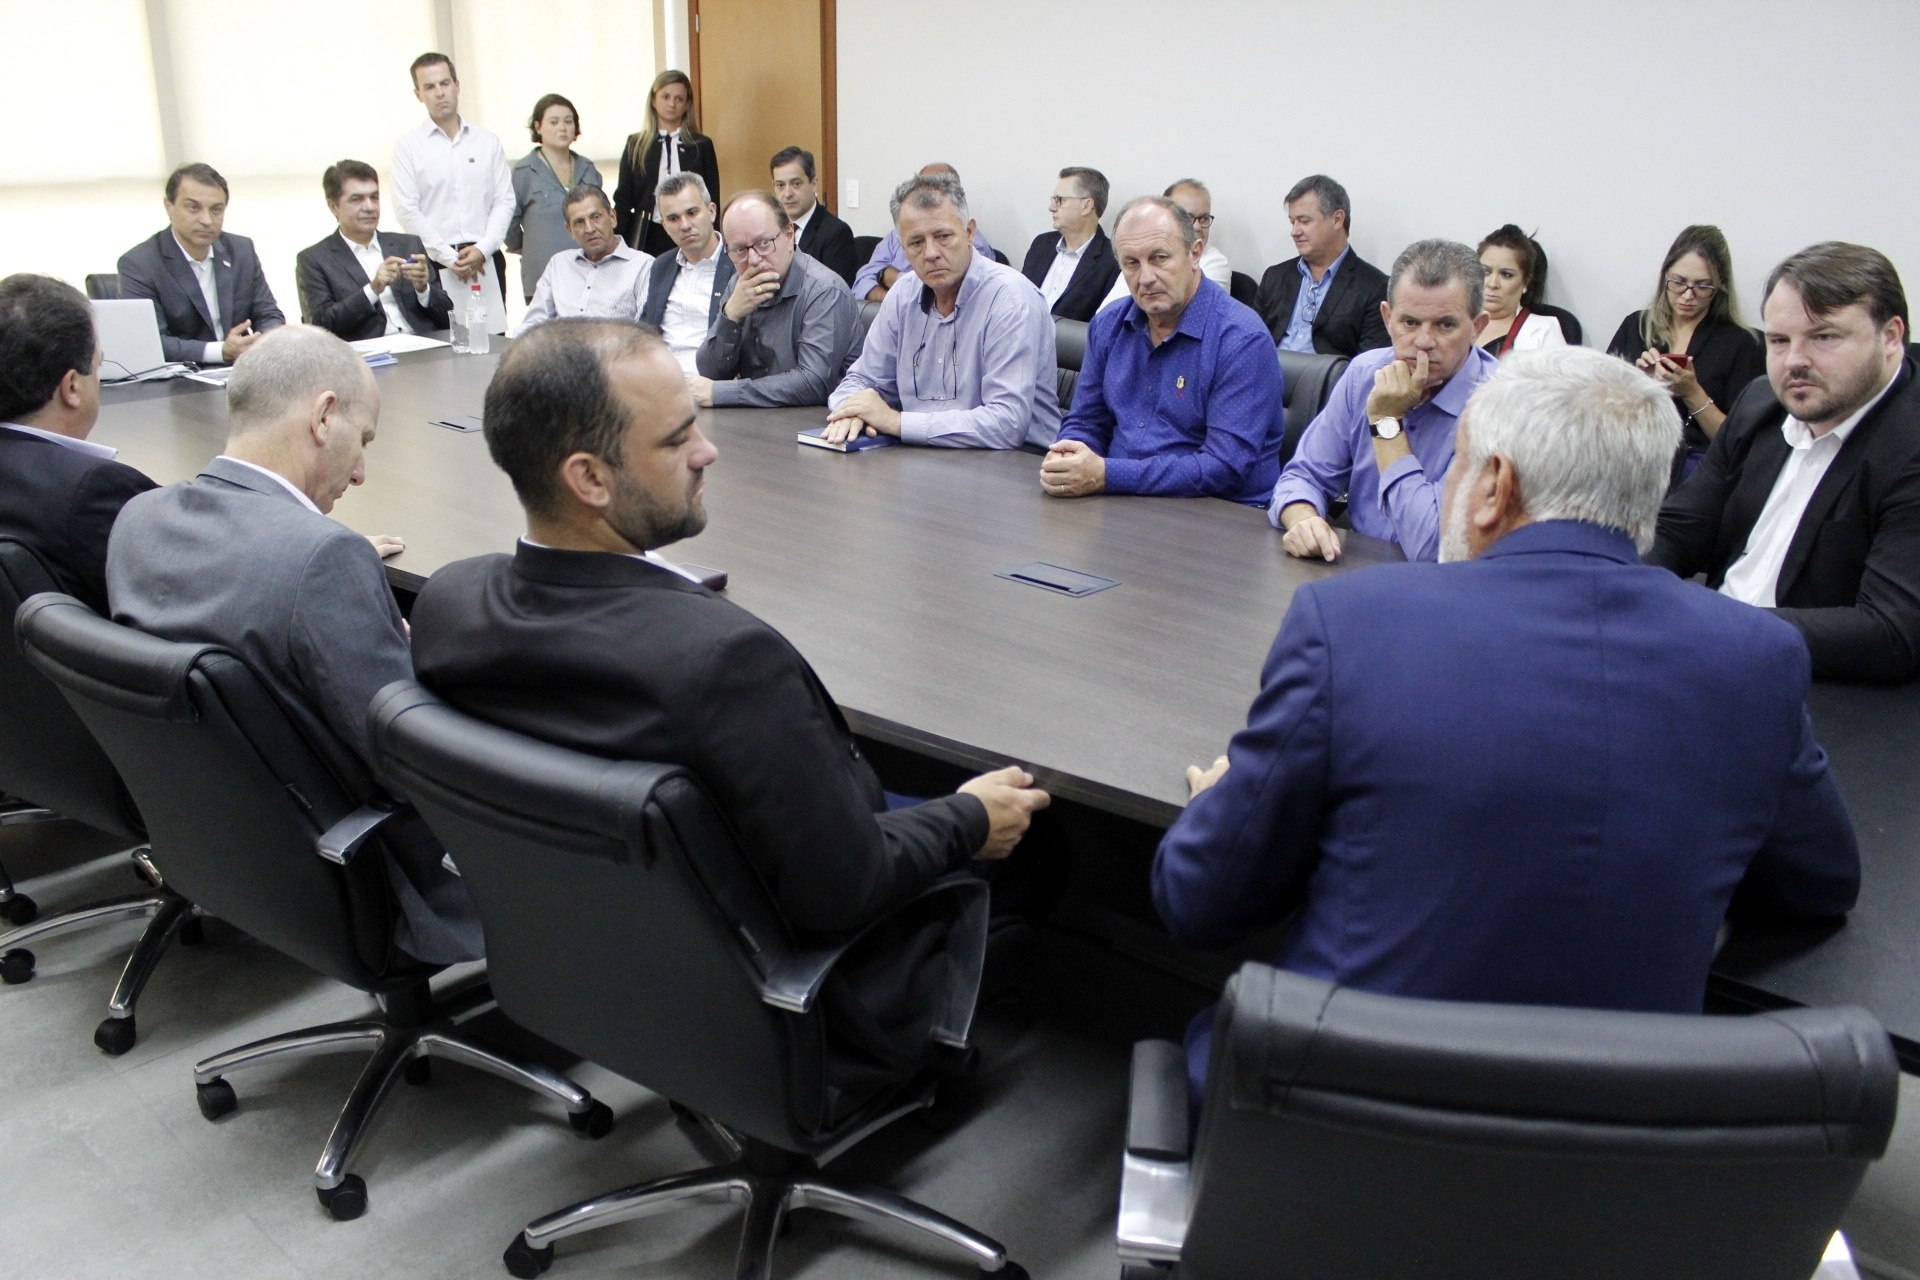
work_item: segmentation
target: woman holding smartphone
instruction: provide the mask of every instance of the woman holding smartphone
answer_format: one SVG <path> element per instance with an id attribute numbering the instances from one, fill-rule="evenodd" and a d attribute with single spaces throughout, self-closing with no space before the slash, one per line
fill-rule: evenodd
<path id="1" fill-rule="evenodd" d="M 1650 307 L 1625 317 L 1608 347 L 1609 353 L 1627 359 L 1670 389 L 1684 422 L 1684 442 L 1675 462 L 1674 481 L 1676 485 L 1694 470 L 1740 392 L 1765 370 L 1765 355 L 1755 335 L 1743 323 L 1734 293 L 1730 251 L 1721 230 L 1708 224 L 1685 227 L 1666 253 Z"/>
<path id="2" fill-rule="evenodd" d="M 710 200 L 720 200 L 717 158 L 712 141 L 698 131 L 689 77 L 682 71 L 671 69 L 661 72 L 651 85 L 645 128 L 629 136 L 621 157 L 614 199 L 617 233 L 629 244 L 655 256 L 675 251 L 675 242 L 653 218 L 655 188 L 664 176 L 684 172 L 697 173 L 705 180 Z"/>

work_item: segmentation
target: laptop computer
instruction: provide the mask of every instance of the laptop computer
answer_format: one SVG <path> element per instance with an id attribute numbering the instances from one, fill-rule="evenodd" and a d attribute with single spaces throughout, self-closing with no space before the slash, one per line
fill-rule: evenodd
<path id="1" fill-rule="evenodd" d="M 129 382 L 176 376 L 186 371 L 184 366 L 166 361 L 161 343 L 156 305 L 149 299 L 94 300 L 92 306 L 102 350 L 101 377 L 103 383 Z"/>

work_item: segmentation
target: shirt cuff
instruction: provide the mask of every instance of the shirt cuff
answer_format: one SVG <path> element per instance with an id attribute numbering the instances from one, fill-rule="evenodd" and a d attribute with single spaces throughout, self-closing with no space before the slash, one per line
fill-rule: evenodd
<path id="1" fill-rule="evenodd" d="M 223 344 L 219 342 L 212 342 L 205 345 L 200 363 L 205 364 L 222 364 L 226 363 L 223 352 Z"/>
<path id="2" fill-rule="evenodd" d="M 737 380 L 714 380 L 710 388 L 712 406 L 717 407 L 727 407 L 742 404 L 742 383 Z"/>
<path id="3" fill-rule="evenodd" d="M 1117 494 L 1133 494 L 1139 492 L 1140 478 L 1144 460 L 1129 458 L 1106 458 L 1105 463 L 1105 491 Z"/>
<path id="4" fill-rule="evenodd" d="M 363 285 L 362 294 L 370 304 L 376 307 L 380 306 L 378 295 L 374 290 L 370 281 Z"/>

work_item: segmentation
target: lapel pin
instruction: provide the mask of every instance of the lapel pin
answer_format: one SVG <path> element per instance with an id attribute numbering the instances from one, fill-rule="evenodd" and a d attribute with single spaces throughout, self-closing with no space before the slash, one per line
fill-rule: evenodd
<path id="1" fill-rule="evenodd" d="M 1186 382 L 1184 374 L 1176 378 L 1176 390 L 1183 392 Z"/>

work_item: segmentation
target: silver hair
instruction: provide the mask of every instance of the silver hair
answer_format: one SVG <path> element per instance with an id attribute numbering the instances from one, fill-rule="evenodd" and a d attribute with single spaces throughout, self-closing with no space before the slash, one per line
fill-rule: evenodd
<path id="1" fill-rule="evenodd" d="M 1197 243 L 1198 230 L 1191 214 L 1169 198 L 1158 196 L 1142 196 L 1129 201 L 1121 210 L 1114 223 L 1116 235 L 1128 216 L 1136 210 L 1145 207 L 1157 208 L 1168 212 L 1175 222 L 1184 247 L 1190 249 Z"/>
<path id="2" fill-rule="evenodd" d="M 1451 467 L 1465 467 L 1463 483 L 1497 454 L 1510 460 L 1517 476 L 1521 506 L 1532 520 L 1578 520 L 1626 532 L 1643 555 L 1652 547 L 1659 510 L 1668 486 L 1672 458 L 1681 436 L 1680 419 L 1668 390 L 1626 362 L 1587 348 L 1568 347 L 1515 353 L 1473 394 L 1466 407 L 1466 451 L 1455 456 Z"/>
<path id="3" fill-rule="evenodd" d="M 1484 270 L 1474 250 L 1463 244 L 1442 239 L 1429 239 L 1410 244 L 1396 259 L 1391 270 L 1388 297 L 1390 305 L 1404 276 L 1411 274 L 1415 284 L 1425 288 L 1439 288 L 1456 281 L 1466 286 L 1468 299 L 1468 317 L 1478 316 L 1484 307 Z"/>
<path id="4" fill-rule="evenodd" d="M 656 199 L 672 198 L 691 186 L 697 190 L 702 201 L 710 203 L 713 198 L 702 175 L 692 172 L 683 172 L 666 176 L 661 179 L 656 188 Z"/>
<path id="5" fill-rule="evenodd" d="M 971 218 L 965 193 L 958 176 L 953 173 L 920 173 L 895 189 L 890 202 L 890 211 L 893 222 L 897 225 L 903 207 L 910 206 L 922 209 L 935 209 L 943 202 L 953 205 L 963 223 Z"/>
<path id="6" fill-rule="evenodd" d="M 306 325 L 287 325 L 267 333 L 238 358 L 226 385 L 230 436 L 237 437 L 253 431 L 278 426 L 297 409 L 304 408 L 323 392 L 332 391 L 344 405 L 357 404 L 371 381 L 365 362 L 347 343 L 325 329 Z"/>

